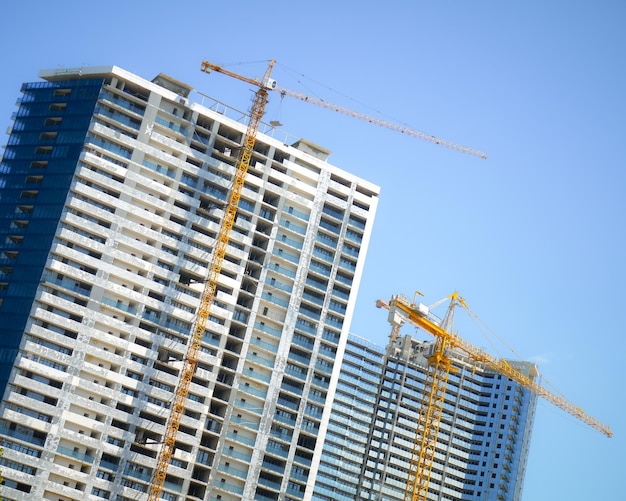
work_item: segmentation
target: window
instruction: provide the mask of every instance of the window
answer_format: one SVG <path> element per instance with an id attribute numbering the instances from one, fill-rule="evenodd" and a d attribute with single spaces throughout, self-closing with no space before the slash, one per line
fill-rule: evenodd
<path id="1" fill-rule="evenodd" d="M 35 150 L 35 154 L 40 155 L 51 155 L 53 150 L 52 146 L 38 146 Z"/>
<path id="2" fill-rule="evenodd" d="M 323 208 L 323 212 L 326 214 L 330 215 L 332 217 L 339 219 L 343 219 L 344 213 L 344 211 L 336 207 L 325 204 Z"/>
<path id="3" fill-rule="evenodd" d="M 67 107 L 67 103 L 52 103 L 51 105 L 50 103 L 49 110 L 52 111 L 62 111 L 66 109 Z"/>
<path id="4" fill-rule="evenodd" d="M 360 229 L 365 229 L 366 222 L 362 219 L 355 216 L 351 215 L 349 219 L 349 224 L 350 224 Z"/>
<path id="5" fill-rule="evenodd" d="M 38 190 L 25 190 L 21 192 L 20 197 L 20 198 L 25 199 L 32 199 L 37 198 L 38 194 Z"/>
<path id="6" fill-rule="evenodd" d="M 40 140 L 55 140 L 58 134 L 56 131 L 48 131 L 46 132 L 42 132 L 40 135 Z"/>
<path id="7" fill-rule="evenodd" d="M 140 381 L 143 379 L 142 375 L 138 373 L 128 370 L 126 372 L 127 377 Z"/>
<path id="8" fill-rule="evenodd" d="M 96 476 L 98 478 L 110 481 L 113 479 L 113 475 L 111 473 L 103 471 L 104 470 L 98 470 Z"/>
<path id="9" fill-rule="evenodd" d="M 44 125 L 49 126 L 58 126 L 62 123 L 62 118 L 60 117 L 47 117 L 44 122 Z"/>
<path id="10" fill-rule="evenodd" d="M 25 220 L 13 220 L 11 224 L 11 228 L 14 229 L 24 229 L 28 227 L 29 221 Z"/>
<path id="11" fill-rule="evenodd" d="M 63 88 L 61 89 L 55 89 L 54 93 L 52 94 L 55 96 L 68 96 L 71 94 L 72 90 L 71 88 Z"/>

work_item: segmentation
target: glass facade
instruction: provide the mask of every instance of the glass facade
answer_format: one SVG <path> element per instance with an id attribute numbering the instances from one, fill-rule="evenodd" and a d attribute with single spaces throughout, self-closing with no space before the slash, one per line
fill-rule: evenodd
<path id="1" fill-rule="evenodd" d="M 102 84 L 101 80 L 75 80 L 62 82 L 41 82 L 24 84 L 10 137 L 0 165 L 0 314 L 2 321 L 0 340 L 0 391 L 5 389 L 43 271 L 92 114 Z"/>

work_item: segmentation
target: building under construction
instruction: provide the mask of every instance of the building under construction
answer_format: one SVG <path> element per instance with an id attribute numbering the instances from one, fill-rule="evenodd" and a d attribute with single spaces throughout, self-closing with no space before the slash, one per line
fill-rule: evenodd
<path id="1" fill-rule="evenodd" d="M 246 129 L 246 114 L 194 95 L 189 87 L 163 74 L 151 82 L 116 67 L 42 71 L 42 81 L 24 84 L 2 163 L 0 306 L 4 396 L 1 410 L 0 433 L 4 450 L 2 498 L 8 500 L 146 499 L 194 321 Z M 317 468 L 332 398 L 347 336 L 378 200 L 379 187 L 327 163 L 329 152 L 305 140 L 294 141 L 261 123 L 205 331 L 161 497 L 170 500 L 303 499 Z"/>
<path id="2" fill-rule="evenodd" d="M 314 491 L 314 501 L 404 501 L 416 432 L 416 421 L 425 387 L 429 363 L 428 358 L 433 351 L 434 341 L 421 341 L 409 335 L 395 337 L 386 348 L 379 347 L 364 339 L 351 335 L 347 346 Z M 522 386 L 491 370 L 477 366 L 460 353 L 452 354 L 455 367 L 450 376 L 427 499 L 435 501 L 458 500 L 521 501 L 537 396 Z M 511 362 L 517 370 L 533 378 L 537 377 L 536 366 L 525 362 Z"/>

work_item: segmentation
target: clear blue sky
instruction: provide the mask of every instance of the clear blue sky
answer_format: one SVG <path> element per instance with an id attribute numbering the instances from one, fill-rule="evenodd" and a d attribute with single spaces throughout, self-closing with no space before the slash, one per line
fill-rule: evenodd
<path id="1" fill-rule="evenodd" d="M 286 130 L 333 150 L 329 161 L 382 186 L 379 210 L 352 331 L 383 345 L 389 330 L 384 313 L 373 306 L 376 298 L 421 290 L 430 304 L 458 289 L 478 315 L 524 359 L 539 361 L 543 376 L 580 407 L 612 427 L 616 436 L 610 440 L 546 403 L 539 403 L 525 487 L 524 501 L 579 501 L 624 499 L 626 380 L 623 285 L 626 273 L 626 167 L 624 148 L 626 105 L 626 3 L 619 1 L 405 1 L 258 1 L 220 2 L 194 1 L 111 2 L 20 0 L 5 3 L 0 18 L 0 42 L 4 50 L 0 95 L 0 128 L 6 130 L 22 82 L 36 80 L 39 69 L 115 64 L 149 79 L 163 71 L 225 102 L 247 110 L 251 93 L 247 85 L 220 75 L 199 73 L 203 58 L 250 76 L 260 75 L 271 57 L 278 61 L 274 75 L 281 85 L 368 113 L 383 112 L 383 117 L 486 152 L 489 160 L 481 160 L 334 114 L 324 109 L 273 96 L 266 118 L 281 120 Z M 497 356 L 512 356 L 501 348 L 496 353 L 477 330 L 458 333 Z"/>

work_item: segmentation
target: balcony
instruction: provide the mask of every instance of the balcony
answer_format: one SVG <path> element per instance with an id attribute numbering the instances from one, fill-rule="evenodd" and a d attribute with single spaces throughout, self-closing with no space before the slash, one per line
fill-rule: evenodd
<path id="1" fill-rule="evenodd" d="M 94 457 L 90 455 L 82 453 L 76 451 L 59 445 L 57 448 L 57 453 L 66 456 L 76 459 L 83 462 L 90 463 L 90 464 L 94 462 Z"/>
<path id="2" fill-rule="evenodd" d="M 291 215 L 308 222 L 310 217 L 310 215 L 302 211 L 296 209 L 292 207 L 288 207 L 287 211 L 286 212 Z"/>
<path id="3" fill-rule="evenodd" d="M 269 293 L 264 292 L 261 296 L 264 299 L 272 303 L 285 308 L 288 308 L 289 304 L 289 300 L 280 299 Z"/>
<path id="4" fill-rule="evenodd" d="M 122 301 L 113 299 L 103 296 L 101 300 L 101 304 L 108 306 L 118 309 L 133 315 L 137 314 L 137 308 L 130 305 L 124 304 Z"/>
<path id="5" fill-rule="evenodd" d="M 260 331 L 270 334 L 274 336 L 281 337 L 282 333 L 282 331 L 278 329 L 270 327 L 262 323 L 258 322 L 254 323 L 254 328 Z"/>
<path id="6" fill-rule="evenodd" d="M 243 436 L 242 434 L 238 433 L 235 431 L 229 431 L 226 435 L 226 437 L 232 440 L 243 444 L 252 447 L 254 447 L 256 440 L 256 438 L 252 438 Z"/>
<path id="7" fill-rule="evenodd" d="M 244 384 L 239 387 L 239 391 L 243 392 L 265 399 L 267 398 L 267 389 L 263 390 L 259 389 L 253 387 L 248 384 Z"/>
<path id="8" fill-rule="evenodd" d="M 228 475 L 237 477 L 245 480 L 248 474 L 248 471 L 243 469 L 225 465 L 220 464 L 217 470 Z"/>
<path id="9" fill-rule="evenodd" d="M 294 239 L 290 238 L 285 235 L 281 235 L 277 237 L 277 241 L 278 241 L 298 250 L 301 250 L 303 246 L 303 242 L 298 241 Z"/>

